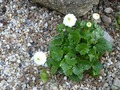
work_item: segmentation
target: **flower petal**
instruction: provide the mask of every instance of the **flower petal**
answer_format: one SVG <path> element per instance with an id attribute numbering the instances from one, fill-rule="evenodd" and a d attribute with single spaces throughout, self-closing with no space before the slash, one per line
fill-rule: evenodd
<path id="1" fill-rule="evenodd" d="M 66 26 L 70 27 L 74 26 L 77 20 L 77 18 L 72 14 L 68 14 L 64 17 L 63 22 L 63 24 Z"/>
<path id="2" fill-rule="evenodd" d="M 46 54 L 42 52 L 36 52 L 33 57 L 35 63 L 39 65 L 44 65 L 44 64 L 46 61 Z"/>

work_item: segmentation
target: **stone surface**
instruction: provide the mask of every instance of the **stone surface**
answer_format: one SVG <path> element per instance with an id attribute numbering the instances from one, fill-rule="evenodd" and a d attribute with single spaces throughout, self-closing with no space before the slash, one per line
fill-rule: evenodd
<path id="1" fill-rule="evenodd" d="M 114 10 L 110 7 L 108 7 L 104 9 L 104 12 L 107 13 L 112 13 L 113 11 Z"/>
<path id="2" fill-rule="evenodd" d="M 111 18 L 105 15 L 102 16 L 102 21 L 106 24 L 110 24 L 112 22 Z"/>
<path id="3" fill-rule="evenodd" d="M 113 38 L 110 36 L 108 32 L 104 31 L 104 37 L 108 42 L 113 43 Z"/>
<path id="4" fill-rule="evenodd" d="M 0 27 L 3 27 L 3 25 L 4 24 L 0 23 Z"/>
<path id="5" fill-rule="evenodd" d="M 86 13 L 91 9 L 92 9 L 94 3 L 96 6 L 99 2 L 99 0 L 32 0 L 35 2 L 39 3 L 44 6 L 55 10 L 60 12 L 64 14 L 66 14 L 71 13 L 77 15 L 75 16 L 80 16 L 85 14 Z"/>
<path id="6" fill-rule="evenodd" d="M 4 2 L 2 1 L 4 0 L 0 0 L 0 3 Z"/>
<path id="7" fill-rule="evenodd" d="M 120 69 L 120 62 L 119 60 L 116 64 L 117 68 Z"/>
<path id="8" fill-rule="evenodd" d="M 115 90 L 119 90 L 120 88 L 120 79 L 116 78 L 115 78 L 113 82 L 113 84 L 112 89 Z"/>

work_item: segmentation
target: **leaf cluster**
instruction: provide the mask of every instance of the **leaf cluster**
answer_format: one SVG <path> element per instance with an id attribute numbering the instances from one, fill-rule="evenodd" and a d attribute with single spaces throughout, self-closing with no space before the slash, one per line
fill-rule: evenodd
<path id="1" fill-rule="evenodd" d="M 96 76 L 100 75 L 100 72 L 102 68 L 102 64 L 100 63 L 99 59 L 103 54 L 106 51 L 111 51 L 112 48 L 110 44 L 103 36 L 104 33 L 101 27 L 95 23 L 93 21 L 91 27 L 87 27 L 86 24 L 88 22 L 84 21 L 77 21 L 75 26 L 71 28 L 66 26 L 63 24 L 58 25 L 57 29 L 58 33 L 53 39 L 50 43 L 49 46 L 50 55 L 47 61 L 48 66 L 51 68 L 51 72 L 52 74 L 56 74 L 56 72 L 60 72 L 63 73 L 72 80 L 75 81 L 80 81 L 83 77 L 85 73 L 88 73 L 94 75 L 92 76 Z"/>

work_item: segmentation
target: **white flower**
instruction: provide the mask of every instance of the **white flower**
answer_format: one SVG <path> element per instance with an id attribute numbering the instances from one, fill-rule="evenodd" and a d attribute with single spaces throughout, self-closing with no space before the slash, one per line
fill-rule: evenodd
<path id="1" fill-rule="evenodd" d="M 100 17 L 101 16 L 97 13 L 93 13 L 92 17 L 96 20 L 98 20 Z"/>
<path id="2" fill-rule="evenodd" d="M 45 53 L 41 52 L 36 52 L 33 57 L 35 63 L 39 65 L 44 65 L 44 63 L 45 63 L 47 58 Z"/>
<path id="3" fill-rule="evenodd" d="M 87 27 L 91 27 L 92 26 L 91 22 L 87 22 L 86 26 L 87 24 Z"/>
<path id="4" fill-rule="evenodd" d="M 66 26 L 71 27 L 75 25 L 77 18 L 72 14 L 68 14 L 64 17 L 63 22 L 63 24 Z"/>

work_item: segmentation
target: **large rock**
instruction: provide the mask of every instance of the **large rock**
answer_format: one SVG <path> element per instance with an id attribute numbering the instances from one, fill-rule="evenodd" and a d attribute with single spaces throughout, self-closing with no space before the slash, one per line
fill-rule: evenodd
<path id="1" fill-rule="evenodd" d="M 110 36 L 108 32 L 104 31 L 104 38 L 109 42 L 112 44 L 113 44 L 114 39 Z"/>
<path id="2" fill-rule="evenodd" d="M 89 11 L 93 6 L 93 4 L 97 5 L 99 2 L 99 0 L 33 0 L 31 1 L 36 2 L 40 4 L 41 4 L 41 5 L 49 8 L 60 12 L 64 14 L 66 14 L 71 13 L 77 15 L 75 16 L 79 16 L 83 15 Z"/>

